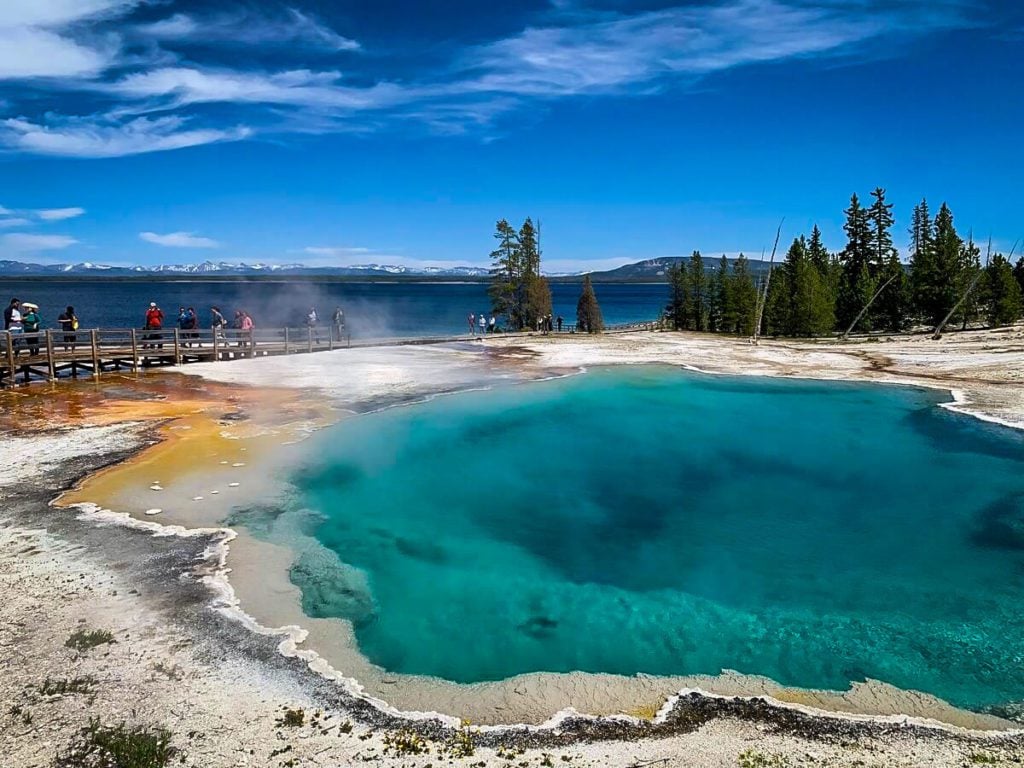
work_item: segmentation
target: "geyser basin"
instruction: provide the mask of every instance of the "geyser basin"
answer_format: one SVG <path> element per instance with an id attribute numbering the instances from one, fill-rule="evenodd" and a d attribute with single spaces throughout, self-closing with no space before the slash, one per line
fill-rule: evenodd
<path id="1" fill-rule="evenodd" d="M 797 686 L 840 689 L 868 677 L 931 693 L 972 709 L 1024 698 L 1024 442 L 1017 433 L 939 409 L 944 394 L 893 387 L 703 376 L 666 368 L 603 370 L 567 379 L 447 397 L 349 420 L 313 438 L 310 465 L 296 477 L 297 508 L 270 523 L 269 536 L 305 542 L 292 573 L 309 616 L 350 618 L 362 653 L 387 670 L 470 683 L 530 672 L 580 671 L 677 675 L 734 669 Z"/>

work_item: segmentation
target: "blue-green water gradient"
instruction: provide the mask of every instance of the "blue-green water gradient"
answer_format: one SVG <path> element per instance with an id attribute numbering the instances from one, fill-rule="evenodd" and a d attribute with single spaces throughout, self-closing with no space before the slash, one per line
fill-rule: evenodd
<path id="1" fill-rule="evenodd" d="M 292 572 L 309 615 L 351 618 L 363 653 L 388 670 L 472 683 L 536 671 L 684 674 L 736 670 L 803 687 L 844 688 L 868 677 L 935 694 L 961 706 L 980 707 L 1024 698 L 1024 447 L 1018 433 L 939 409 L 943 394 L 895 387 L 704 376 L 666 368 L 604 370 L 557 381 L 459 395 L 352 419 L 316 437 L 310 465 L 293 479 L 300 491 L 300 529 L 327 549 L 306 547 Z"/>

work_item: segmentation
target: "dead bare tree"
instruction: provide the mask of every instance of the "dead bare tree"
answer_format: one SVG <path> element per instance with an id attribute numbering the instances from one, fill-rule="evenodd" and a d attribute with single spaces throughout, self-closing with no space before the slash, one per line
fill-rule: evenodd
<path id="1" fill-rule="evenodd" d="M 759 342 L 760 330 L 769 287 L 773 271 L 773 266 L 778 244 L 781 234 L 781 228 L 785 220 L 783 217 L 778 227 L 771 255 L 767 276 L 757 306 L 756 320 L 751 341 L 756 346 Z"/>
<path id="2" fill-rule="evenodd" d="M 840 340 L 845 341 L 861 319 L 870 307 L 887 286 L 892 283 L 898 275 L 898 273 L 894 273 L 872 296 L 868 302 L 864 306 L 850 325 L 840 336 Z"/>

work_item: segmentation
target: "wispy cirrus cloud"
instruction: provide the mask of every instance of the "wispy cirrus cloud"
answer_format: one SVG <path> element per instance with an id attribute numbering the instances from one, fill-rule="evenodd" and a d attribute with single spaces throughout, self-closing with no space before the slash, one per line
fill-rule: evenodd
<path id="1" fill-rule="evenodd" d="M 19 217 L 13 218 L 0 218 L 0 228 L 6 229 L 31 225 L 31 221 L 27 219 Z"/>
<path id="2" fill-rule="evenodd" d="M 76 244 L 79 241 L 72 237 L 64 235 L 49 235 L 22 233 L 9 233 L 0 237 L 0 241 L 7 250 L 22 252 L 30 252 L 52 250 L 60 250 Z"/>
<path id="3" fill-rule="evenodd" d="M 85 214 L 85 209 L 80 207 L 67 207 L 63 208 L 41 209 L 35 211 L 35 214 L 44 221 L 60 221 L 78 217 Z"/>
<path id="4" fill-rule="evenodd" d="M 178 13 L 158 21 L 137 26 L 134 30 L 141 35 L 164 41 L 195 42 L 221 42 L 231 45 L 285 44 L 302 43 L 332 51 L 354 51 L 361 47 L 357 41 L 339 34 L 312 15 L 295 8 L 287 8 L 275 16 L 243 8 L 240 12 L 201 16 Z"/>
<path id="5" fill-rule="evenodd" d="M 175 232 L 164 234 L 160 234 L 152 232 L 141 232 L 138 237 L 145 242 L 165 247 L 210 249 L 219 248 L 221 244 L 217 241 L 206 237 L 201 237 L 189 232 Z"/>
<path id="6" fill-rule="evenodd" d="M 79 116 L 40 111 L 0 120 L 0 145 L 14 151 L 85 157 L 111 157 L 245 139 L 253 136 L 364 130 L 415 122 L 442 133 L 485 129 L 530 101 L 612 94 L 646 96 L 738 67 L 808 58 L 861 58 L 938 31 L 973 26 L 971 0 L 857 0 L 711 0 L 698 4 L 681 2 L 654 10 L 600 10 L 584 2 L 560 0 L 528 26 L 502 38 L 455 49 L 447 61 L 399 72 L 381 66 L 382 57 L 350 55 L 362 46 L 301 9 L 280 7 L 275 13 L 244 6 L 205 15 L 172 11 L 157 21 L 132 22 L 135 0 L 40 0 L 40 11 L 0 11 L 0 79 L 50 77 L 51 88 L 74 93 L 95 108 Z M 309 68 L 312 55 L 346 57 L 353 67 Z M 217 50 L 248 46 L 245 67 Z M 33 36 L 39 36 L 39 53 L 26 54 Z M 10 53 L 3 48 L 4 34 L 17 43 Z M 284 67 L 286 59 L 302 65 Z"/>

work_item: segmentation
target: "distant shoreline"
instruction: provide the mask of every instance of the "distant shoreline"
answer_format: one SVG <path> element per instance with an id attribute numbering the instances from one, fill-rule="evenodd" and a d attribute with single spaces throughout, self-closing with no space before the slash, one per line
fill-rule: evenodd
<path id="1" fill-rule="evenodd" d="M 417 284 L 451 285 L 466 284 L 487 284 L 491 281 L 489 277 L 449 279 L 441 279 L 431 276 L 401 276 L 329 275 L 175 275 L 153 274 L 127 275 L 85 275 L 79 274 L 67 275 L 29 274 L 8 275 L 0 274 L 0 282 L 36 282 L 41 281 L 75 283 L 89 282 L 94 283 L 237 283 L 241 282 L 276 283 Z M 594 283 L 605 284 L 668 285 L 665 279 L 625 279 L 605 278 L 591 275 Z M 585 275 L 548 277 L 549 282 L 567 284 L 581 283 Z"/>

